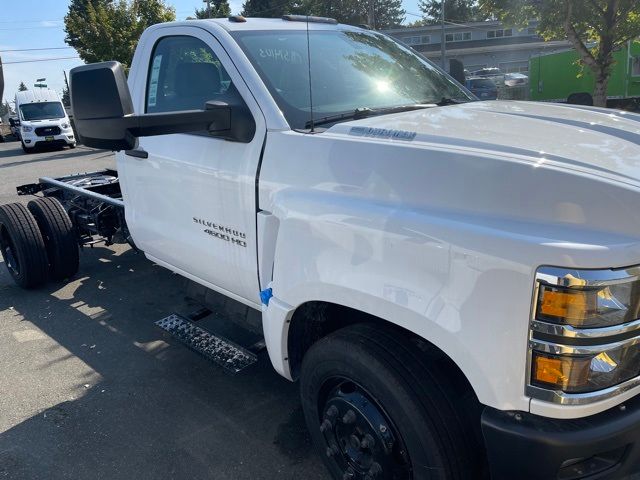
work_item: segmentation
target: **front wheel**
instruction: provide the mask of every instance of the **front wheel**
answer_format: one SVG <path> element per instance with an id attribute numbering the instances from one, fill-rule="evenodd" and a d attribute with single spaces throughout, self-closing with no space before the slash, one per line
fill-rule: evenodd
<path id="1" fill-rule="evenodd" d="M 408 338 L 385 327 L 361 324 L 339 330 L 314 344 L 304 357 L 301 373 L 301 396 L 306 422 L 312 437 L 334 479 L 367 480 L 477 479 L 485 476 L 481 442 L 477 439 L 481 419 L 473 413 L 474 408 L 464 408 L 463 403 L 464 393 L 456 390 L 443 372 L 427 364 Z"/>

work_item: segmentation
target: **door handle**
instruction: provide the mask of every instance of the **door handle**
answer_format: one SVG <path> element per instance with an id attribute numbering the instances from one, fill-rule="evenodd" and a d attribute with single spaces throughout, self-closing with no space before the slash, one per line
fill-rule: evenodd
<path id="1" fill-rule="evenodd" d="M 148 157 L 148 152 L 144 150 L 140 149 L 134 149 L 132 150 L 126 150 L 125 153 L 128 157 L 129 156 L 142 159 L 147 159 Z"/>

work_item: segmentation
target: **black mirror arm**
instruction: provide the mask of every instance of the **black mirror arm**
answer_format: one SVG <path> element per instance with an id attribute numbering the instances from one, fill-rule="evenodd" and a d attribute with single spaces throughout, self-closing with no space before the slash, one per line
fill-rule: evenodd
<path id="1" fill-rule="evenodd" d="M 204 110 L 183 111 L 167 113 L 156 113 L 140 115 L 129 115 L 124 117 L 126 124 L 125 129 L 134 137 L 144 137 L 168 134 L 185 133 L 207 130 L 210 132 L 220 132 L 229 131 L 231 127 L 231 109 L 227 106 L 221 106 L 217 108 Z"/>

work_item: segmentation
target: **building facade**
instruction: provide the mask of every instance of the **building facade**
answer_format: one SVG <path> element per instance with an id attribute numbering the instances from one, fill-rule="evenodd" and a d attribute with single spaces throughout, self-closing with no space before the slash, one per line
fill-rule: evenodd
<path id="1" fill-rule="evenodd" d="M 445 38 L 447 69 L 449 69 L 449 60 L 454 59 L 461 61 L 469 72 L 489 67 L 497 67 L 504 73 L 527 73 L 529 68 L 529 60 L 532 56 L 564 50 L 571 47 L 569 41 L 544 41 L 537 33 L 537 22 L 533 21 L 524 29 L 513 28 L 498 21 L 485 21 L 465 24 L 446 24 L 445 29 Z M 392 29 L 385 32 L 413 48 L 439 65 L 441 61 L 441 51 L 442 29 L 441 25 L 429 25 L 427 26 Z"/>

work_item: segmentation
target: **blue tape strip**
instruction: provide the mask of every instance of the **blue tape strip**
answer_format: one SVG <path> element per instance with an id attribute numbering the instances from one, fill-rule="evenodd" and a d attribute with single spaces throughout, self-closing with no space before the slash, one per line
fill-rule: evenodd
<path id="1" fill-rule="evenodd" d="M 273 295 L 272 288 L 268 288 L 260 292 L 261 303 L 268 307 L 270 299 L 274 296 Z"/>

